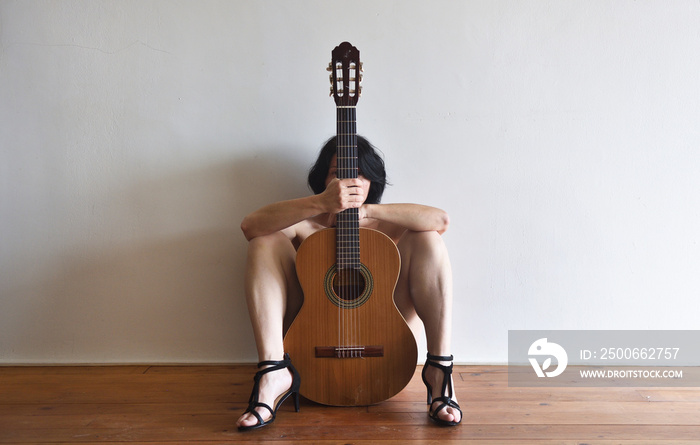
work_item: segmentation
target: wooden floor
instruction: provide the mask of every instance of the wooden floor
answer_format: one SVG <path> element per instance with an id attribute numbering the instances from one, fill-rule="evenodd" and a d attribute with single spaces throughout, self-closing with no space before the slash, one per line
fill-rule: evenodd
<path id="1" fill-rule="evenodd" d="M 457 366 L 455 372 L 455 382 L 465 417 L 462 425 L 455 428 L 441 428 L 431 423 L 426 415 L 425 390 L 420 378 L 420 366 L 408 387 L 394 398 L 377 406 L 352 408 L 327 408 L 302 400 L 301 413 L 294 413 L 291 400 L 282 407 L 274 424 L 262 429 L 239 434 L 233 424 L 244 409 L 251 389 L 254 366 L 126 366 L 92 367 L 0 367 L 0 443 L 234 443 L 257 442 L 292 443 L 402 443 L 536 444 L 700 444 L 700 388 L 508 388 L 506 367 L 482 366 Z"/>

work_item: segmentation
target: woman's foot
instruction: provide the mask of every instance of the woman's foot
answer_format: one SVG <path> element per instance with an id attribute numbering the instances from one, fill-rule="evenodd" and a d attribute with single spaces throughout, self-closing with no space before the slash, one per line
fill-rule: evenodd
<path id="1" fill-rule="evenodd" d="M 278 407 L 290 394 L 295 396 L 296 409 L 298 412 L 298 399 L 299 377 L 289 360 L 289 356 L 285 354 L 285 361 L 264 361 L 257 364 L 260 369 L 255 377 L 255 384 L 249 402 L 248 408 L 241 416 L 236 423 L 239 430 L 253 429 L 266 425 L 274 420 Z"/>
<path id="2" fill-rule="evenodd" d="M 430 418 L 439 424 L 451 426 L 459 424 L 462 419 L 462 413 L 458 404 L 456 396 L 453 389 L 452 370 L 452 356 L 435 356 L 428 354 L 428 359 L 423 369 L 422 378 L 428 390 L 428 404 L 430 404 L 429 413 Z"/>

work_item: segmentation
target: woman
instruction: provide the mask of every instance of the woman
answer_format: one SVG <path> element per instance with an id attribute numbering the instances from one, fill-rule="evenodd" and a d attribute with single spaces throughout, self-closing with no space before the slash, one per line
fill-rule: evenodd
<path id="1" fill-rule="evenodd" d="M 309 174 L 308 181 L 314 195 L 267 205 L 245 217 L 240 227 L 249 241 L 245 287 L 248 306 L 260 362 L 248 408 L 238 420 L 237 425 L 240 430 L 259 428 L 272 422 L 281 403 L 292 394 L 298 403 L 299 376 L 284 351 L 283 336 L 301 307 L 303 296 L 295 271 L 295 250 L 312 233 L 334 225 L 336 214 L 348 208 L 358 208 L 360 227 L 376 229 L 386 234 L 397 244 L 401 258 L 401 269 L 394 297 L 396 305 L 416 336 L 422 323 L 425 329 L 429 357 L 421 375 L 428 389 L 429 417 L 440 425 L 456 425 L 461 422 L 462 414 L 453 391 L 452 382 L 451 329 L 452 291 L 451 268 L 447 251 L 440 235 L 447 230 L 449 222 L 447 213 L 437 208 L 415 204 L 379 204 L 387 182 L 384 162 L 368 141 L 358 135 L 358 179 L 338 179 L 336 173 L 336 147 L 335 136 L 326 142 Z"/>

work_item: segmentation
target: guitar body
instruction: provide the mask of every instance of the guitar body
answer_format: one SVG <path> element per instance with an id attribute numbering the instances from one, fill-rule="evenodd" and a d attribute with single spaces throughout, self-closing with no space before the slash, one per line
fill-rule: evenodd
<path id="1" fill-rule="evenodd" d="M 337 406 L 360 406 L 378 403 L 395 395 L 407 385 L 414 373 L 417 359 L 417 347 L 411 331 L 393 302 L 393 294 L 400 270 L 400 258 L 397 247 L 387 235 L 373 229 L 359 228 L 361 250 L 358 277 L 347 293 L 333 284 L 339 278 L 336 263 L 336 229 L 325 229 L 315 233 L 305 240 L 298 249 L 296 261 L 297 273 L 304 295 L 304 304 L 285 337 L 284 345 L 302 378 L 300 391 L 303 396 L 318 403 Z"/>

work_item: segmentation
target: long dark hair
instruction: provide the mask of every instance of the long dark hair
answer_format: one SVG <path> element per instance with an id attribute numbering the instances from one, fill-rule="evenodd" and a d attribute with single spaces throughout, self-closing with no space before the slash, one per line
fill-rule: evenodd
<path id="1" fill-rule="evenodd" d="M 388 184 L 384 162 L 378 151 L 368 140 L 358 134 L 357 138 L 358 156 L 358 169 L 360 174 L 372 182 L 365 203 L 370 204 L 379 204 L 385 188 Z M 311 168 L 308 175 L 308 184 L 315 194 L 322 193 L 325 189 L 325 181 L 327 177 L 333 155 L 336 155 L 336 138 L 335 136 L 328 139 L 321 150 L 315 163 Z"/>

